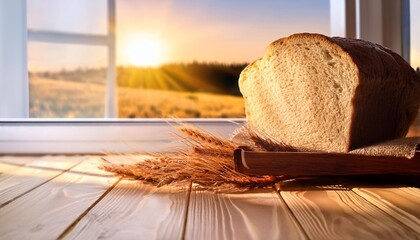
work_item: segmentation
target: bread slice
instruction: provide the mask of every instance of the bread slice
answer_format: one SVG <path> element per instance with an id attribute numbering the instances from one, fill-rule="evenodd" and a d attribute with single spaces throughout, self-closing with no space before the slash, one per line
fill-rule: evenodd
<path id="1" fill-rule="evenodd" d="M 420 105 L 420 78 L 411 67 L 397 54 L 379 45 L 360 40 L 335 37 L 331 38 L 318 34 L 301 33 L 277 40 L 270 44 L 263 58 L 247 66 L 240 75 L 239 86 L 245 100 L 247 122 L 250 127 L 266 137 L 296 147 L 310 149 L 315 151 L 346 152 L 360 147 L 387 140 L 404 137 L 415 117 Z"/>

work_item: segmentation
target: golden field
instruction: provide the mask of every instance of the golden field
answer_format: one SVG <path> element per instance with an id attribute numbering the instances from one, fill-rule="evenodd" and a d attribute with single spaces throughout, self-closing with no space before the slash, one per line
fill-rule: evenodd
<path id="1" fill-rule="evenodd" d="M 119 118 L 158 118 L 162 117 L 179 118 L 229 118 L 244 117 L 244 105 L 242 97 L 205 93 L 169 91 L 170 90 L 158 90 L 124 87 L 117 87 L 118 98 Z M 92 83 L 85 83 L 63 80 L 54 80 L 46 78 L 36 77 L 31 77 L 30 84 L 30 116 L 41 118 L 99 118 L 104 117 L 105 86 L 100 84 Z"/>

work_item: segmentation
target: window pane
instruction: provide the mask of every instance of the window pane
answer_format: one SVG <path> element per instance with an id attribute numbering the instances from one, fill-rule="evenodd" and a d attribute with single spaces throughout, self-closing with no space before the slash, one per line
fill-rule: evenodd
<path id="1" fill-rule="evenodd" d="M 119 0 L 117 4 L 117 47 L 118 83 L 126 92 L 119 92 L 121 117 L 244 117 L 244 105 L 237 83 L 240 71 L 249 63 L 263 56 L 265 49 L 269 43 L 279 38 L 298 32 L 317 32 L 329 35 L 329 1 L 312 1 L 308 0 L 290 1 L 255 1 L 233 0 L 225 1 L 205 0 L 199 1 L 179 0 L 175 1 Z"/>
<path id="2" fill-rule="evenodd" d="M 77 33 L 94 34 L 107 34 L 107 26 L 108 22 L 107 17 L 107 0 L 27 0 L 27 14 L 28 28 L 32 30 L 42 30 Z"/>
<path id="3" fill-rule="evenodd" d="M 91 118 L 104 116 L 105 77 L 106 55 L 107 51 L 106 47 L 70 45 L 30 42 L 28 45 L 28 60 L 30 91 L 30 117 L 69 118 Z"/>
<path id="4" fill-rule="evenodd" d="M 180 0 L 175 1 L 125 0 L 117 0 L 116 50 L 119 117 L 125 118 L 174 117 L 244 117 L 244 103 L 238 87 L 238 77 L 243 68 L 251 62 L 263 56 L 265 49 L 270 42 L 297 32 L 316 32 L 329 35 L 329 0 L 264 1 L 238 0 L 204 0 L 200 1 Z M 78 9 L 65 15 L 64 20 L 57 14 L 40 17 L 47 6 L 43 0 L 28 0 L 29 28 L 50 29 L 71 32 L 95 33 L 102 32 L 104 28 L 99 22 L 106 19 L 104 1 L 54 1 L 54 10 Z M 30 50 L 30 72 L 47 71 L 55 77 L 67 81 L 72 80 L 67 77 L 76 75 L 88 82 L 94 81 L 90 71 L 105 65 L 105 49 L 103 55 L 93 54 L 76 46 L 49 47 L 55 44 L 30 43 L 39 47 Z M 86 110 L 90 113 L 79 113 L 74 116 L 103 116 L 97 111 Z M 62 56 L 71 53 L 71 63 Z M 50 115 L 33 113 L 33 117 Z M 54 116 L 73 117 L 71 114 Z M 92 94 L 92 99 L 100 99 L 96 95 Z M 63 23 L 54 25 L 55 20 Z M 102 68 L 102 77 L 106 73 Z M 64 66 L 67 71 L 60 71 Z M 80 72 L 78 68 L 86 70 Z"/>

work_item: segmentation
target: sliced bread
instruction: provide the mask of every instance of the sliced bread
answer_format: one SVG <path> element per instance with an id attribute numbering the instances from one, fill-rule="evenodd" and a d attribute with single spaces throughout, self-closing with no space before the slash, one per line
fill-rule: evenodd
<path id="1" fill-rule="evenodd" d="M 325 36 L 318 34 L 301 33 L 277 40 L 270 44 L 263 58 L 247 66 L 240 75 L 239 86 L 245 100 L 246 114 L 248 126 L 266 137 L 293 146 L 317 151 L 338 152 L 346 152 L 364 146 L 387 140 L 404 137 L 415 117 L 420 105 L 420 77 L 402 57 L 388 49 L 376 44 L 361 40 Z"/>

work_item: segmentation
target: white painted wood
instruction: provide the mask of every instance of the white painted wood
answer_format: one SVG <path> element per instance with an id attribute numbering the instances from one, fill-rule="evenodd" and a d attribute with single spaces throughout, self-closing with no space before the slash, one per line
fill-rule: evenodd
<path id="1" fill-rule="evenodd" d="M 346 0 L 330 0 L 330 35 L 333 36 L 345 36 L 346 34 L 346 27 L 345 10 L 345 6 Z"/>
<path id="2" fill-rule="evenodd" d="M 383 15 L 383 0 L 371 0 L 367 1 L 363 0 L 356 0 L 356 34 L 357 38 L 366 40 L 380 44 L 384 43 L 383 42 L 383 36 L 384 26 L 382 21 Z"/>
<path id="3" fill-rule="evenodd" d="M 1 0 L 0 3 L 0 118 L 25 118 L 29 116 L 29 92 L 27 64 L 27 54 L 26 9 L 26 0 Z"/>
<path id="4" fill-rule="evenodd" d="M 337 36 L 354 38 L 356 37 L 355 4 L 355 0 L 330 0 L 330 36 Z"/>
<path id="5" fill-rule="evenodd" d="M 28 30 L 28 40 L 33 41 L 70 44 L 95 45 L 99 45 L 106 46 L 108 51 L 108 60 L 106 93 L 104 97 L 105 99 L 105 118 L 114 118 L 118 117 L 118 110 L 116 88 L 116 39 L 115 35 L 116 29 L 116 5 L 115 0 L 107 0 L 108 12 L 108 35 L 79 34 L 75 33 L 69 33 L 52 31 Z"/>
<path id="6" fill-rule="evenodd" d="M 367 40 L 382 45 L 391 49 L 395 52 L 403 56 L 407 60 L 409 61 L 409 55 L 406 56 L 410 49 L 409 42 L 409 31 L 407 31 L 407 26 L 409 29 L 409 20 L 405 15 L 409 14 L 409 6 L 406 0 L 371 0 L 367 1 L 363 0 L 356 0 L 356 37 L 362 39 Z"/>
<path id="7" fill-rule="evenodd" d="M 52 154 L 53 153 L 82 153 L 125 152 L 142 151 L 146 152 L 167 151 L 171 151 L 186 146 L 175 136 L 177 121 L 152 120 L 108 121 L 91 120 L 82 122 L 57 121 L 53 122 L 36 121 L 14 122 L 0 121 L 0 152 L 4 154 L 23 153 L 31 154 L 36 153 Z M 220 119 L 203 119 L 189 120 L 187 119 L 182 121 L 194 125 L 218 135 L 228 137 L 243 121 L 243 119 L 236 119 L 236 121 L 232 121 Z"/>
<path id="8" fill-rule="evenodd" d="M 32 30 L 28 30 L 28 41 L 48 42 L 53 43 L 73 44 L 94 45 L 107 46 L 109 43 L 109 39 L 107 35 L 100 35 L 80 34 L 74 33 L 56 32 L 50 31 Z"/>
<path id="9" fill-rule="evenodd" d="M 411 50 L 410 52 L 411 46 L 411 31 L 410 14 L 411 16 L 410 9 L 410 0 L 401 0 L 402 2 L 401 6 L 402 22 L 402 55 L 404 59 L 408 62 L 412 61 L 411 60 Z"/>
<path id="10" fill-rule="evenodd" d="M 332 36 L 338 36 L 363 39 L 380 44 L 389 48 L 401 55 L 409 62 L 410 43 L 409 4 L 409 0 L 330 0 L 330 31 Z"/>
<path id="11" fill-rule="evenodd" d="M 108 0 L 108 63 L 107 80 L 107 84 L 105 100 L 106 105 L 105 108 L 105 117 L 110 118 L 114 118 L 118 117 L 118 106 L 117 102 L 118 102 L 116 91 L 117 82 L 116 81 L 116 39 L 115 35 L 116 31 L 116 5 L 115 0 Z"/>

